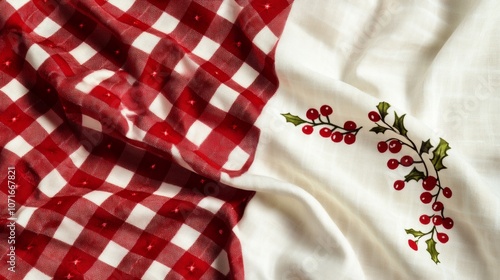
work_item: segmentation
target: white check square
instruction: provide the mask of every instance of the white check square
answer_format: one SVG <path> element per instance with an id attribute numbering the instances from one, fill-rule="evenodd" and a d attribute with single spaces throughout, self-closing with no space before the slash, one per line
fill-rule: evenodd
<path id="1" fill-rule="evenodd" d="M 181 188 L 177 186 L 163 182 L 160 186 L 153 194 L 169 198 L 173 198 L 176 195 L 181 191 Z"/>
<path id="2" fill-rule="evenodd" d="M 31 1 L 29 0 L 7 0 L 7 1 L 11 6 L 15 8 L 15 10 L 18 10 L 27 3 Z"/>
<path id="3" fill-rule="evenodd" d="M 185 77 L 191 77 L 195 72 L 198 68 L 198 64 L 197 64 L 186 55 L 177 63 L 173 70 L 178 73 Z"/>
<path id="4" fill-rule="evenodd" d="M 49 110 L 48 112 L 36 119 L 36 120 L 49 134 L 53 132 L 58 127 L 63 123 L 63 121 L 53 110 Z"/>
<path id="5" fill-rule="evenodd" d="M 49 197 L 52 197 L 60 191 L 67 183 L 66 181 L 56 169 L 54 169 L 42 179 L 39 184 L 38 189 L 43 192 L 43 193 Z"/>
<path id="6" fill-rule="evenodd" d="M 185 224 L 184 223 L 173 238 L 172 237 L 171 243 L 172 243 L 187 251 L 195 242 L 201 234 L 197 231 L 189 226 Z"/>
<path id="7" fill-rule="evenodd" d="M 196 119 L 189 129 L 186 135 L 186 138 L 194 144 L 198 146 L 200 146 L 205 140 L 211 132 L 212 130 L 211 128 L 202 122 Z"/>
<path id="8" fill-rule="evenodd" d="M 125 12 L 129 10 L 134 3 L 136 1 L 132 0 L 108 0 L 108 4 L 109 3 L 121 10 Z"/>
<path id="9" fill-rule="evenodd" d="M 82 126 L 85 127 L 101 132 L 102 131 L 102 127 L 101 123 L 97 120 L 91 117 L 86 115 L 82 115 Z"/>
<path id="10" fill-rule="evenodd" d="M 113 194 L 111 193 L 102 191 L 98 191 L 94 190 L 84 195 L 83 198 L 84 198 L 92 202 L 97 205 L 100 205 Z"/>
<path id="11" fill-rule="evenodd" d="M 264 53 L 269 54 L 275 45 L 278 40 L 278 38 L 267 26 L 263 26 L 265 27 L 254 37 L 253 42 L 257 47 L 261 49 Z"/>
<path id="12" fill-rule="evenodd" d="M 141 141 L 146 137 L 147 133 L 147 132 L 134 125 L 130 125 L 129 123 L 129 128 L 125 136 L 130 139 Z"/>
<path id="13" fill-rule="evenodd" d="M 144 279 L 166 279 L 166 277 L 171 270 L 172 269 L 156 261 L 153 261 L 149 268 L 147 270 L 143 275 L 141 278 Z"/>
<path id="14" fill-rule="evenodd" d="M 93 72 L 84 77 L 83 80 L 76 85 L 75 88 L 83 92 L 84 93 L 89 93 L 98 85 L 105 80 L 110 78 L 111 77 L 116 73 L 112 71 L 105 69 L 101 69 Z"/>
<path id="15" fill-rule="evenodd" d="M 220 46 L 221 45 L 217 43 L 211 39 L 205 36 L 203 36 L 197 46 L 193 49 L 192 53 L 208 61 L 210 59 Z"/>
<path id="16" fill-rule="evenodd" d="M 45 38 L 47 38 L 51 36 L 58 31 L 61 27 L 60 25 L 53 21 L 50 17 L 46 17 L 33 31 L 37 34 Z"/>
<path id="17" fill-rule="evenodd" d="M 17 79 L 13 79 L 3 87 L 0 90 L 4 92 L 11 100 L 15 102 L 16 101 L 30 91 L 22 85 Z"/>
<path id="18" fill-rule="evenodd" d="M 4 148 L 16 154 L 17 156 L 22 157 L 34 148 L 31 146 L 27 141 L 26 142 L 22 136 L 18 135 L 4 146 Z"/>
<path id="19" fill-rule="evenodd" d="M 132 46 L 145 52 L 146 53 L 150 54 L 153 50 L 160 40 L 161 38 L 157 36 L 147 32 L 143 32 L 136 38 L 132 44 Z"/>
<path id="20" fill-rule="evenodd" d="M 26 61 L 31 64 L 34 69 L 38 71 L 39 68 L 50 56 L 44 49 L 37 44 L 33 44 L 28 50 L 26 54 Z"/>
<path id="21" fill-rule="evenodd" d="M 117 165 L 115 165 L 109 174 L 105 181 L 115 185 L 119 187 L 124 188 L 129 184 L 132 179 L 134 175 L 134 173 L 129 170 L 124 168 Z"/>
<path id="22" fill-rule="evenodd" d="M 224 164 L 223 168 L 229 170 L 240 170 L 244 165 L 246 163 L 250 156 L 248 153 L 243 150 L 238 146 L 236 146 L 230 154 L 228 158 L 228 161 Z"/>
<path id="23" fill-rule="evenodd" d="M 166 119 L 172 107 L 172 104 L 160 93 L 158 93 L 158 94 L 151 104 L 150 103 L 149 109 L 150 111 L 161 119 L 164 120 Z"/>
<path id="24" fill-rule="evenodd" d="M 69 52 L 78 62 L 78 63 L 83 64 L 93 57 L 97 52 L 96 50 L 86 43 L 82 42 L 81 44 Z"/>
<path id="25" fill-rule="evenodd" d="M 84 228 L 79 224 L 71 219 L 67 217 L 64 217 L 64 218 L 54 234 L 53 238 L 57 239 L 64 242 L 69 245 L 73 245 L 75 241 L 83 230 Z"/>
<path id="26" fill-rule="evenodd" d="M 230 267 L 227 254 L 225 250 L 222 250 L 218 256 L 211 265 L 214 268 L 220 272 L 224 275 L 227 275 L 230 271 Z"/>
<path id="27" fill-rule="evenodd" d="M 233 23 L 236 21 L 237 17 L 242 9 L 242 7 L 237 4 L 235 0 L 224 0 L 220 6 L 217 12 L 218 15 L 226 19 L 230 22 Z"/>
<path id="28" fill-rule="evenodd" d="M 131 212 L 128 217 L 126 221 L 126 222 L 139 228 L 143 230 L 147 227 L 150 222 L 156 215 L 156 213 L 150 209 L 140 204 L 137 204 Z"/>
<path id="29" fill-rule="evenodd" d="M 154 28 L 166 34 L 168 34 L 172 32 L 177 26 L 179 24 L 179 20 L 172 16 L 167 13 L 163 12 L 161 16 L 159 18 L 152 26 L 152 28 Z"/>
<path id="30" fill-rule="evenodd" d="M 243 64 L 239 69 L 233 76 L 232 79 L 243 87 L 246 88 L 252 84 L 255 80 L 259 74 L 258 72 L 249 65 L 247 63 L 243 63 Z"/>
<path id="31" fill-rule="evenodd" d="M 89 152 L 82 146 L 79 147 L 79 148 L 72 153 L 69 157 L 73 163 L 77 168 L 80 168 L 83 164 L 89 155 Z"/>
<path id="32" fill-rule="evenodd" d="M 116 268 L 129 251 L 125 248 L 112 241 L 111 240 L 98 258 L 101 261 L 111 266 Z"/>
<path id="33" fill-rule="evenodd" d="M 214 106 L 226 112 L 228 112 L 235 101 L 238 98 L 239 94 L 238 92 L 232 89 L 226 85 L 225 84 L 221 84 L 216 91 L 210 100 L 209 103 Z"/>
<path id="34" fill-rule="evenodd" d="M 221 200 L 213 197 L 204 197 L 198 204 L 198 206 L 215 214 L 216 213 L 217 213 L 224 204 L 224 201 Z M 214 187 L 217 187 L 215 184 Z"/>
<path id="35" fill-rule="evenodd" d="M 54 278 L 50 277 L 39 270 L 35 268 L 31 268 L 27 274 L 25 275 L 23 279 L 29 279 L 46 280 L 50 280 Z"/>
<path id="36" fill-rule="evenodd" d="M 21 206 L 16 213 L 17 217 L 16 223 L 25 228 L 26 228 L 33 214 L 38 208 L 39 207 L 31 207 Z"/>

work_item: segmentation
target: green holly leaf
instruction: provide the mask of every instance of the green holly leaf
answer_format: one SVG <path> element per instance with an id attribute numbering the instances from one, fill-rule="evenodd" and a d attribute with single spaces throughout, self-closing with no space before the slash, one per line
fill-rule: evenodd
<path id="1" fill-rule="evenodd" d="M 408 182 L 412 180 L 418 181 L 425 178 L 425 174 L 419 170 L 415 167 L 414 167 L 412 171 L 407 175 L 405 177 L 405 181 Z"/>
<path id="2" fill-rule="evenodd" d="M 395 116 L 394 124 L 393 125 L 398 131 L 402 136 L 406 136 L 408 131 L 407 130 L 404 125 L 404 120 L 405 114 L 400 117 L 398 116 L 396 112 L 394 112 Z"/>
<path id="3" fill-rule="evenodd" d="M 436 245 L 436 243 L 432 238 L 426 241 L 427 247 L 426 251 L 427 250 L 431 256 L 431 258 L 437 265 L 440 261 L 439 262 L 438 257 L 439 253 L 437 251 L 435 247 Z"/>
<path id="4" fill-rule="evenodd" d="M 440 138 L 440 141 L 438 145 L 433 152 L 433 157 L 431 161 L 434 166 L 436 171 L 447 168 L 443 165 L 443 159 L 447 156 L 447 152 L 450 148 L 448 143 L 444 139 Z"/>
<path id="5" fill-rule="evenodd" d="M 376 133 L 376 134 L 381 133 L 383 133 L 381 134 L 385 133 L 386 129 L 387 130 L 389 129 L 382 126 L 378 125 L 377 127 L 373 127 L 373 128 L 369 130 Z"/>
<path id="6" fill-rule="evenodd" d="M 424 235 L 426 234 L 420 231 L 417 231 L 413 229 L 405 229 L 406 233 L 409 234 L 413 235 L 416 239 L 417 238 Z"/>
<path id="7" fill-rule="evenodd" d="M 389 103 L 385 102 L 380 102 L 377 106 L 377 108 L 381 117 L 381 118 L 383 122 L 388 113 L 387 112 L 389 108 L 391 105 Z"/>
<path id="8" fill-rule="evenodd" d="M 297 116 L 293 115 L 289 113 L 285 114 L 280 114 L 285 117 L 286 121 L 291 123 L 295 125 L 296 126 L 306 122 L 308 122 L 304 120 Z"/>
<path id="9" fill-rule="evenodd" d="M 430 139 L 424 142 L 423 140 L 422 142 L 420 150 L 420 155 L 422 155 L 424 153 L 429 153 L 430 149 L 433 148 L 432 144 L 430 143 Z"/>

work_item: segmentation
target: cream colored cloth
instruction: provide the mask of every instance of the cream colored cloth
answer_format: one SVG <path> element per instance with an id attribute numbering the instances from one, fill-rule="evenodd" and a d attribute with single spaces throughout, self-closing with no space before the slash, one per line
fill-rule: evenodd
<path id="1" fill-rule="evenodd" d="M 255 160 L 248 173 L 236 178 L 223 177 L 223 181 L 233 186 L 257 191 L 236 230 L 241 240 L 247 279 L 498 279 L 500 252 L 498 238 L 500 234 L 500 134 L 498 126 L 500 114 L 500 1 L 400 1 L 296 0 L 277 48 L 276 62 L 280 86 L 277 93 L 266 106 L 258 122 L 261 135 Z M 403 179 L 412 167 L 399 167 L 392 171 L 385 165 L 390 158 L 398 159 L 405 154 L 378 153 L 376 144 L 389 138 L 388 134 L 376 134 L 369 131 L 375 124 L 368 119 L 368 112 L 377 110 L 376 106 L 383 101 L 390 103 L 388 123 L 392 124 L 394 113 L 405 114 L 404 124 L 410 138 L 418 144 L 429 139 L 435 148 L 443 137 L 451 147 L 443 161 L 446 168 L 439 171 L 441 183 L 453 190 L 453 197 L 442 200 L 446 215 L 454 219 L 454 228 L 445 231 L 450 238 L 446 244 L 437 243 L 439 263 L 433 261 L 422 238 L 417 252 L 408 247 L 408 239 L 414 239 L 405 229 L 429 230 L 432 226 L 420 224 L 419 215 L 433 213 L 430 204 L 421 203 L 422 182 L 410 181 L 401 192 L 393 188 L 394 181 Z M 285 121 L 281 114 L 290 113 L 304 119 L 309 108 L 319 108 L 325 104 L 330 105 L 334 112 L 330 120 L 341 125 L 348 120 L 354 121 L 361 129 L 354 144 L 336 143 L 319 135 L 317 129 L 310 135 L 303 134 L 300 127 Z"/>

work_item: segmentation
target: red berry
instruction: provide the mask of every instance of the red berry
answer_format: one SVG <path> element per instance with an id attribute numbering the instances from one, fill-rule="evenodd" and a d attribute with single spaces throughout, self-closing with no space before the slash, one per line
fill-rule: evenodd
<path id="1" fill-rule="evenodd" d="M 394 185 L 394 189 L 400 191 L 398 190 L 402 190 L 405 186 L 405 182 L 401 180 L 396 180 L 398 181 L 395 181 Z"/>
<path id="2" fill-rule="evenodd" d="M 380 153 L 382 153 L 386 152 L 388 148 L 388 144 L 384 141 L 382 141 L 377 144 L 377 148 Z"/>
<path id="3" fill-rule="evenodd" d="M 424 214 L 425 215 L 421 215 L 419 220 L 422 224 L 426 225 L 430 223 L 430 218 L 429 216 Z"/>
<path id="4" fill-rule="evenodd" d="M 396 169 L 399 165 L 399 162 L 395 159 L 390 159 L 387 163 L 388 168 L 392 170 Z"/>
<path id="5" fill-rule="evenodd" d="M 429 192 L 423 192 L 420 196 L 420 200 L 425 204 L 427 204 L 431 202 L 432 198 L 432 194 Z"/>
<path id="6" fill-rule="evenodd" d="M 451 229 L 453 227 L 454 223 L 453 219 L 452 219 L 448 217 L 443 220 L 443 227 L 446 229 Z"/>
<path id="7" fill-rule="evenodd" d="M 449 187 L 445 187 L 443 190 L 443 195 L 447 198 L 451 198 L 452 196 L 452 192 L 450 188 Z"/>
<path id="8" fill-rule="evenodd" d="M 304 125 L 306 126 L 302 127 L 302 130 L 304 134 L 309 135 L 313 132 L 314 129 L 313 128 L 311 125 Z"/>
<path id="9" fill-rule="evenodd" d="M 425 190 L 431 191 L 436 186 L 437 182 L 436 178 L 432 176 L 429 176 L 423 180 L 422 185 Z"/>
<path id="10" fill-rule="evenodd" d="M 437 234 L 437 238 L 442 244 L 443 242 L 443 244 L 448 242 L 449 238 L 447 234 L 445 233 L 439 233 Z"/>
<path id="11" fill-rule="evenodd" d="M 356 135 L 352 134 L 346 134 L 344 138 L 344 142 L 349 145 L 353 144 L 356 140 Z"/>
<path id="12" fill-rule="evenodd" d="M 335 133 L 334 131 L 331 137 L 332 141 L 336 143 L 341 142 L 343 139 L 343 134 L 337 131 Z"/>
<path id="13" fill-rule="evenodd" d="M 434 225 L 438 226 L 442 224 L 443 222 L 443 220 L 441 216 L 433 216 L 432 221 Z"/>
<path id="14" fill-rule="evenodd" d="M 408 156 L 403 156 L 400 161 L 401 165 L 402 165 L 406 167 L 411 166 L 413 163 L 413 159 L 412 157 L 407 155 Z"/>
<path id="15" fill-rule="evenodd" d="M 432 208 L 435 211 L 441 211 L 444 207 L 442 202 L 436 201 L 438 202 L 433 203 Z"/>
<path id="16" fill-rule="evenodd" d="M 355 122 L 351 121 L 346 121 L 344 124 L 344 129 L 348 130 L 352 130 L 356 129 L 357 126 Z"/>
<path id="17" fill-rule="evenodd" d="M 371 111 L 368 115 L 368 116 L 371 121 L 376 122 L 380 121 L 381 117 L 380 116 L 377 112 L 373 111 Z"/>
<path id="18" fill-rule="evenodd" d="M 391 140 L 389 144 L 389 151 L 393 153 L 397 153 L 402 149 L 402 145 L 400 141 L 398 140 Z"/>
<path id="19" fill-rule="evenodd" d="M 326 127 L 323 128 L 319 131 L 321 132 L 319 132 L 322 137 L 326 138 L 330 137 L 332 133 L 331 129 L 330 129 Z"/>
<path id="20" fill-rule="evenodd" d="M 318 118 L 319 117 L 319 113 L 317 109 L 311 108 L 306 112 L 306 117 L 311 120 L 314 120 Z"/>
<path id="21" fill-rule="evenodd" d="M 418 246 L 417 242 L 416 242 L 413 240 L 408 240 L 408 243 L 410 247 L 411 248 L 416 251 L 418 250 Z"/>
<path id="22" fill-rule="evenodd" d="M 332 114 L 333 113 L 333 109 L 331 107 L 327 105 L 322 105 L 320 109 L 321 115 L 326 116 L 328 116 Z"/>

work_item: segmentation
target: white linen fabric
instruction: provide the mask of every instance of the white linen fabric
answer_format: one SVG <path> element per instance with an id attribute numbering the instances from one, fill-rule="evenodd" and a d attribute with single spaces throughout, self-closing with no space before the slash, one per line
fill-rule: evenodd
<path id="1" fill-rule="evenodd" d="M 242 245 L 247 279 L 497 279 L 499 271 L 500 247 L 498 240 L 500 229 L 500 151 L 498 121 L 500 117 L 500 26 L 500 2 L 493 0 L 463 1 L 414 1 L 296 0 L 277 48 L 276 63 L 280 86 L 276 94 L 266 106 L 257 124 L 262 131 L 254 163 L 246 174 L 235 178 L 223 177 L 223 182 L 241 188 L 257 191 L 236 230 Z M 394 191 L 393 181 L 403 178 L 411 169 L 404 166 L 391 171 L 386 165 L 392 154 L 377 152 L 377 143 L 387 139 L 386 135 L 368 131 L 375 125 L 366 117 L 382 100 L 391 104 L 387 118 L 392 122 L 394 112 L 406 114 L 405 125 L 410 137 L 419 143 L 429 139 L 435 148 L 443 137 L 451 147 L 443 163 L 447 167 L 439 172 L 441 182 L 452 189 L 453 197 L 443 200 L 447 214 L 454 219 L 454 227 L 447 231 L 450 240 L 445 244 L 438 243 L 439 264 L 432 260 L 422 238 L 417 252 L 408 247 L 408 239 L 415 239 L 404 230 L 422 227 L 418 216 L 431 212 L 430 205 L 420 202 L 421 182 L 410 181 L 402 191 Z M 290 113 L 304 118 L 308 108 L 319 108 L 325 103 L 333 108 L 332 122 L 341 125 L 349 119 L 362 126 L 354 144 L 335 143 L 320 136 L 317 129 L 310 135 L 303 134 L 300 127 L 287 122 L 281 114 Z"/>

